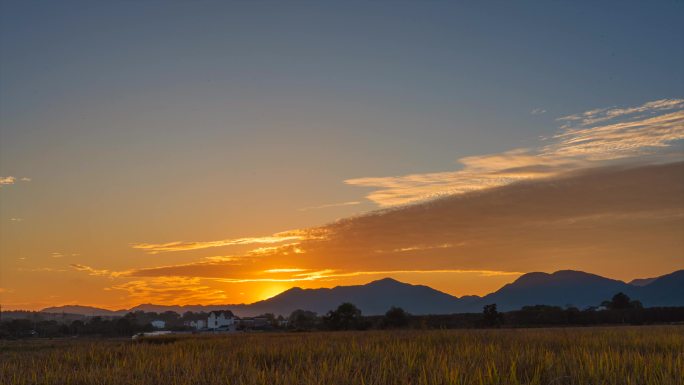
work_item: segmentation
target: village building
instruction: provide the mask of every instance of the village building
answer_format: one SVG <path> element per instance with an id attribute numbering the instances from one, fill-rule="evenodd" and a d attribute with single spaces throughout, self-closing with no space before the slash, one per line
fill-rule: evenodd
<path id="1" fill-rule="evenodd" d="M 237 318 L 229 311 L 213 311 L 209 313 L 207 321 L 207 328 L 211 330 L 222 330 L 231 331 L 235 330 L 237 322 Z"/>
<path id="2" fill-rule="evenodd" d="M 153 320 L 151 323 L 152 327 L 156 329 L 161 329 L 165 328 L 165 321 L 161 320 Z"/>

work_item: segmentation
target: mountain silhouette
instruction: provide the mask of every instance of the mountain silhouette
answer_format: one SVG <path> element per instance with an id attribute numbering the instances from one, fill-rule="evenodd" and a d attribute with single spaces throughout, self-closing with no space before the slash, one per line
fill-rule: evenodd
<path id="1" fill-rule="evenodd" d="M 609 299 L 617 292 L 629 292 L 633 287 L 623 282 L 579 271 L 563 270 L 550 274 L 537 272 L 525 274 L 512 283 L 506 285 L 497 291 L 482 298 L 481 303 L 496 303 L 499 309 L 503 311 L 516 310 L 528 305 L 574 306 L 580 308 L 599 305 L 604 299 Z"/>
<path id="2" fill-rule="evenodd" d="M 443 314 L 481 312 L 484 305 L 495 303 L 500 311 L 510 311 L 533 305 L 574 306 L 581 309 L 591 306 L 597 306 L 617 293 L 622 292 L 643 303 L 645 307 L 664 306 L 684 306 L 684 269 L 660 277 L 638 280 L 636 285 L 580 271 L 562 270 L 550 274 L 538 272 L 524 274 L 513 282 L 484 297 L 474 296 L 456 297 L 423 285 L 414 285 L 387 278 L 360 285 L 313 289 L 292 288 L 271 298 L 250 304 L 218 305 L 194 305 L 176 306 L 143 304 L 127 310 L 114 311 L 84 306 L 67 306 L 47 308 L 42 312 L 57 313 L 70 313 L 88 315 L 122 315 L 129 311 L 163 312 L 174 311 L 181 314 L 187 311 L 196 312 L 229 309 L 239 316 L 253 316 L 266 313 L 282 314 L 286 316 L 296 309 L 310 310 L 322 315 L 344 302 L 354 303 L 366 315 L 382 315 L 392 306 L 400 307 L 412 314 Z"/>
<path id="3" fill-rule="evenodd" d="M 363 285 L 347 286 L 340 286 L 329 289 L 309 289 L 293 288 L 266 300 L 255 303 L 249 306 L 258 312 L 263 310 L 281 314 L 288 314 L 292 311 L 298 309 L 310 310 L 322 314 L 336 307 L 343 302 L 349 302 L 353 303 L 362 310 L 364 314 L 383 314 L 392 306 L 400 307 L 415 314 L 423 314 L 452 313 L 460 311 L 463 301 L 458 298 L 423 285 L 413 285 L 400 282 L 390 278 L 386 278 Z"/>

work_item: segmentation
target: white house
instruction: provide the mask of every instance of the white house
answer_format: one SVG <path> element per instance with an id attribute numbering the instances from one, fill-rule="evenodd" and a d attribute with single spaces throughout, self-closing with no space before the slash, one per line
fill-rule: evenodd
<path id="1" fill-rule="evenodd" d="M 213 311 L 209 313 L 207 324 L 207 328 L 213 330 L 220 329 L 232 329 L 235 327 L 237 320 L 231 312 L 227 311 Z"/>
<path id="2" fill-rule="evenodd" d="M 165 328 L 165 321 L 161 320 L 153 320 L 151 323 L 152 326 L 156 329 L 161 329 Z"/>

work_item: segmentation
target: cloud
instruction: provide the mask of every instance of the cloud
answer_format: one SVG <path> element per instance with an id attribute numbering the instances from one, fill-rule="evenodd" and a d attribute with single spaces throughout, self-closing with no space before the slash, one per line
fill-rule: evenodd
<path id="1" fill-rule="evenodd" d="M 632 157 L 647 154 L 655 149 L 667 147 L 673 142 L 684 139 L 684 110 L 637 120 L 587 128 L 568 129 L 564 132 L 554 136 L 557 142 L 543 148 L 543 156 L 560 158 L 567 157 L 575 157 L 592 161 L 601 161 Z"/>
<path id="2" fill-rule="evenodd" d="M 284 242 L 301 240 L 305 238 L 305 234 L 293 232 L 286 232 L 264 237 L 251 237 L 232 239 L 228 239 L 213 241 L 203 241 L 193 242 L 177 241 L 159 244 L 143 243 L 132 244 L 131 246 L 136 249 L 140 249 L 152 254 L 163 252 L 182 251 L 204 249 L 208 248 L 229 246 L 238 245 L 261 244 L 271 244 Z"/>
<path id="3" fill-rule="evenodd" d="M 390 270 L 368 271 L 338 271 L 331 269 L 325 269 L 323 270 L 292 275 L 288 277 L 277 277 L 261 278 L 257 277 L 251 278 L 229 278 L 217 279 L 218 281 L 228 283 L 271 282 L 295 282 L 325 280 L 332 280 L 342 278 L 365 276 L 385 276 L 401 274 L 473 274 L 485 277 L 500 276 L 508 276 L 517 277 L 524 274 L 520 272 L 506 271 L 474 270 L 450 269 L 428 270 Z"/>
<path id="4" fill-rule="evenodd" d="M 362 203 L 359 201 L 347 201 L 349 202 L 334 203 L 330 204 L 326 204 L 315 206 L 307 207 L 299 209 L 299 211 L 305 211 L 321 209 L 337 207 L 342 207 L 347 206 L 358 205 Z"/>
<path id="5" fill-rule="evenodd" d="M 127 271 L 114 271 L 103 269 L 96 269 L 89 266 L 74 263 L 69 265 L 69 266 L 78 271 L 85 272 L 89 275 L 94 276 L 113 278 L 116 278 L 128 275 L 131 272 Z"/>
<path id="6" fill-rule="evenodd" d="M 455 245 L 448 243 L 441 244 L 437 245 L 416 245 L 398 248 L 390 250 L 375 250 L 376 253 L 395 253 L 408 252 L 419 251 L 444 248 L 451 248 L 465 245 L 465 242 Z"/>
<path id="7" fill-rule="evenodd" d="M 346 180 L 345 183 L 357 186 L 378 188 L 366 197 L 381 206 L 390 206 L 403 205 L 436 198 L 447 195 L 461 194 L 473 191 L 496 187 L 523 180 L 557 175 L 563 172 L 577 168 L 580 162 L 574 159 L 555 159 L 548 156 L 546 160 L 526 149 L 519 149 L 499 154 L 467 157 L 459 160 L 465 167 L 459 171 L 417 174 L 396 177 L 360 178 Z"/>
<path id="8" fill-rule="evenodd" d="M 294 268 L 278 268 L 276 269 L 272 269 L 264 270 L 264 273 L 286 273 L 299 272 L 306 271 L 306 269 Z"/>
<path id="9" fill-rule="evenodd" d="M 225 257 L 221 256 L 213 257 L 207 257 L 199 261 L 190 263 L 132 269 L 126 272 L 126 276 L 135 277 L 147 277 L 164 276 L 169 277 L 173 276 L 192 277 L 225 277 L 231 274 L 240 274 L 249 271 L 253 263 L 251 256 L 247 255 L 236 257 Z"/>
<path id="10" fill-rule="evenodd" d="M 18 181 L 26 182 L 30 182 L 32 178 L 25 177 L 19 178 L 12 176 L 0 176 L 0 188 L 4 185 L 12 185 L 16 183 Z"/>
<path id="11" fill-rule="evenodd" d="M 541 108 L 535 108 L 529 113 L 532 115 L 540 115 L 546 113 L 546 110 Z"/>
<path id="12" fill-rule="evenodd" d="M 61 268 L 41 267 L 37 267 L 39 268 L 17 268 L 16 271 L 23 272 L 64 272 L 68 271 L 68 270 Z M 23 258 L 19 258 L 20 260 Z"/>
<path id="13" fill-rule="evenodd" d="M 141 280 L 136 280 L 114 285 L 105 290 L 123 291 L 127 293 L 130 300 L 135 303 L 165 303 L 181 305 L 194 304 L 201 303 L 206 304 L 225 303 L 226 296 L 225 291 L 203 284 L 199 278 L 169 277 L 156 277 L 156 278 Z"/>
<path id="14" fill-rule="evenodd" d="M 664 271 L 671 269 L 674 256 L 681 258 L 684 244 L 681 234 L 684 229 L 684 203 L 681 198 L 684 194 L 684 162 L 648 166 L 616 166 L 572 172 L 564 176 L 536 179 L 442 198 L 424 203 L 384 210 L 330 224 L 328 244 L 318 250 L 305 242 L 301 245 L 311 255 L 346 258 L 350 265 L 354 259 L 367 265 L 373 262 L 365 249 L 395 251 L 374 261 L 386 261 L 391 258 L 393 264 L 403 263 L 414 268 L 425 261 L 467 269 L 477 268 L 508 271 L 523 271 L 558 269 L 559 265 L 593 271 L 609 266 L 611 262 L 623 264 L 631 260 L 636 267 L 645 254 L 658 261 Z M 421 246 L 442 244 L 455 246 L 445 248 L 397 252 Z M 624 266 L 619 269 L 635 268 Z"/>
<path id="15" fill-rule="evenodd" d="M 461 158 L 462 169 L 455 171 L 415 174 L 390 177 L 368 177 L 349 179 L 344 182 L 350 185 L 375 188 L 366 198 L 384 207 L 408 204 L 449 195 L 459 194 L 501 186 L 525 180 L 554 177 L 573 170 L 603 166 L 640 158 L 656 162 L 679 160 L 683 158 L 681 150 L 669 153 L 666 149 L 684 138 L 684 99 L 665 99 L 630 108 L 598 109 L 560 119 L 566 122 L 561 132 L 549 138 L 540 147 L 514 149 L 502 153 Z M 600 122 L 606 123 L 601 125 L 592 125 Z"/>
<path id="16" fill-rule="evenodd" d="M 589 126 L 594 124 L 619 118 L 630 115 L 641 114 L 652 114 L 668 110 L 675 110 L 684 108 L 684 99 L 663 99 L 645 103 L 640 106 L 625 108 L 601 108 L 592 110 L 579 114 L 565 116 L 557 119 L 558 121 L 573 122 L 578 122 L 582 126 Z"/>

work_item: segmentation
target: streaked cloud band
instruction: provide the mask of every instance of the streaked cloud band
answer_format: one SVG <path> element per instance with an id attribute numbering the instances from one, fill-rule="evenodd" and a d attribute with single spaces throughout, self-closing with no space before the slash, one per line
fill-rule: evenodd
<path id="1" fill-rule="evenodd" d="M 344 182 L 350 185 L 375 188 L 366 198 L 381 206 L 403 205 L 447 195 L 460 194 L 504 185 L 523 180 L 557 176 L 563 173 L 584 168 L 605 166 L 632 158 L 648 156 L 655 161 L 673 157 L 668 153 L 663 153 L 664 149 L 684 138 L 684 99 L 663 99 L 628 108 L 595 109 L 581 114 L 559 118 L 565 123 L 561 132 L 547 139 L 537 147 L 513 149 L 502 153 L 461 158 L 462 169 L 457 171 L 415 174 L 389 177 L 368 177 L 349 179 Z M 680 153 L 674 158 L 681 159 Z"/>

